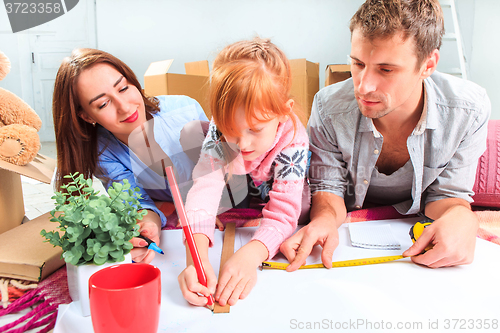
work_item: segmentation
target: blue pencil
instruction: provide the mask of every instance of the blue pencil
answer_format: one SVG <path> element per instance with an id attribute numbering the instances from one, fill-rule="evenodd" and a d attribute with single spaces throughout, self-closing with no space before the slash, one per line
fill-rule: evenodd
<path id="1" fill-rule="evenodd" d="M 160 247 L 153 241 L 147 237 L 142 235 L 137 236 L 137 237 L 142 239 L 146 241 L 148 244 L 148 249 L 150 249 L 158 253 L 163 254 L 165 254 L 164 253 Z"/>

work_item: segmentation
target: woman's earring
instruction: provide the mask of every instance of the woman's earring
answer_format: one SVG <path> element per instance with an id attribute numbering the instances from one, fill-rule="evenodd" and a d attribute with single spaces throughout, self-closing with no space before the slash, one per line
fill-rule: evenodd
<path id="1" fill-rule="evenodd" d="M 96 124 L 96 123 L 97 122 L 93 122 L 92 124 L 94 128 Z"/>

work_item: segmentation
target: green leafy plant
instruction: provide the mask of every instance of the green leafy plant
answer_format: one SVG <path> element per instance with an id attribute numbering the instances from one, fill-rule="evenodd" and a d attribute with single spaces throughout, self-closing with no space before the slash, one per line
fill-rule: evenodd
<path id="1" fill-rule="evenodd" d="M 85 179 L 83 175 L 77 172 L 63 177 L 73 180 L 65 185 L 61 186 L 62 191 L 56 192 L 52 199 L 56 200 L 56 208 L 49 213 L 54 217 L 50 221 L 61 223 L 57 228 L 62 232 L 62 236 L 56 231 L 47 232 L 44 228 L 41 233 L 53 246 L 60 246 L 63 250 L 62 258 L 68 263 L 75 265 L 81 265 L 91 263 L 99 265 L 109 262 L 124 261 L 124 255 L 129 253 L 133 246 L 129 241 L 134 237 L 139 235 L 137 220 L 141 220 L 146 213 L 140 205 L 138 199 L 141 199 L 138 188 L 132 189 L 127 179 L 120 183 L 114 182 L 107 190 L 108 196 L 98 194 L 92 186 L 92 179 Z"/>

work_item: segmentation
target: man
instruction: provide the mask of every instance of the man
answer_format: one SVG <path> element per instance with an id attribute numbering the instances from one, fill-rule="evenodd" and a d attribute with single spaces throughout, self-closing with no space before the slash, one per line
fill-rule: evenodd
<path id="1" fill-rule="evenodd" d="M 359 9 L 350 21 L 351 39 L 352 79 L 323 88 L 315 97 L 308 126 L 310 137 L 311 163 L 309 174 L 312 194 L 311 222 L 282 244 L 280 250 L 292 264 L 286 270 L 292 271 L 303 265 L 313 246 L 322 245 L 322 262 L 327 268 L 331 267 L 333 253 L 338 244 L 338 228 L 345 220 L 347 211 L 375 204 L 392 204 L 402 214 L 422 213 L 435 220 L 412 247 L 403 253 L 415 262 L 432 268 L 470 263 L 473 259 L 478 222 L 470 207 L 472 191 L 478 159 L 486 147 L 487 124 L 491 107 L 486 91 L 473 83 L 435 71 L 439 58 L 439 50 L 444 29 L 442 12 L 438 0 L 368 0 Z M 432 249 L 418 256 L 430 244 L 434 245 Z"/>

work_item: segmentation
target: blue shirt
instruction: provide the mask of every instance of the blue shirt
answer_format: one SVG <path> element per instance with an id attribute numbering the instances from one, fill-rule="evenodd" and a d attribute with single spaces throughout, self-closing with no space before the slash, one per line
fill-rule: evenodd
<path id="1" fill-rule="evenodd" d="M 491 105 L 485 90 L 474 83 L 445 74 L 436 72 L 424 81 L 427 109 L 426 121 L 421 131 L 416 130 L 407 138 L 407 147 L 414 173 L 411 185 L 411 199 L 394 205 L 397 210 L 404 214 L 413 214 L 423 211 L 427 203 L 446 198 L 460 198 L 471 202 L 472 191 L 478 160 L 486 148 L 487 124 L 491 110 Z M 363 206 L 373 171 L 383 144 L 383 137 L 375 128 L 372 121 L 361 114 L 355 97 L 352 79 L 341 82 L 321 89 L 315 96 L 308 126 L 312 156 L 309 174 L 311 192 L 324 191 L 343 197 L 348 210 L 358 209 Z"/>
<path id="2" fill-rule="evenodd" d="M 165 154 L 169 157 L 172 162 L 178 184 L 182 192 L 187 192 L 182 188 L 190 185 L 194 164 L 184 152 L 179 140 L 181 131 L 186 123 L 195 120 L 208 120 L 203 110 L 197 101 L 186 96 L 167 95 L 169 96 L 158 96 L 160 111 L 152 115 L 154 123 L 153 128 L 154 138 L 162 151 L 156 151 L 151 156 L 152 160 L 144 162 L 126 145 L 121 142 L 110 132 L 100 125 L 98 129 L 98 148 L 101 153 L 98 160 L 98 166 L 102 175 L 97 175 L 107 189 L 113 181 L 121 181 L 126 178 L 133 188 L 138 187 L 142 196 L 140 201 L 142 208 L 148 209 L 155 212 L 161 217 L 162 227 L 166 224 L 166 216 L 155 206 L 154 201 L 172 201 L 170 190 L 166 179 L 155 172 L 150 166 L 154 163 L 158 163 Z M 144 149 L 148 148 L 144 144 Z"/>

